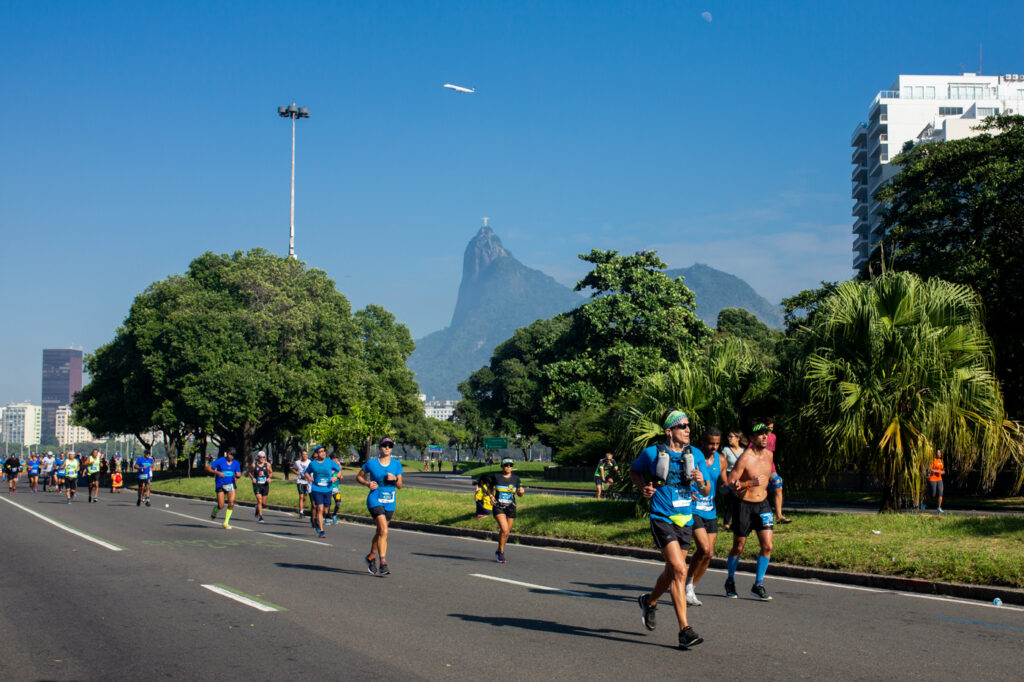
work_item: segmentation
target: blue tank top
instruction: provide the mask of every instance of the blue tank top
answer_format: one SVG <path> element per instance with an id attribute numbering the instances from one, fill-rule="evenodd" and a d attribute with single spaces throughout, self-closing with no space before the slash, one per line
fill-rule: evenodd
<path id="1" fill-rule="evenodd" d="M 708 519 L 716 519 L 715 497 L 717 482 L 721 472 L 720 460 L 717 451 L 713 456 L 712 465 L 707 465 L 705 458 L 697 458 L 696 464 L 705 480 L 711 482 L 711 487 L 708 496 L 701 495 L 695 482 L 692 486 L 694 513 L 703 518 Z"/>

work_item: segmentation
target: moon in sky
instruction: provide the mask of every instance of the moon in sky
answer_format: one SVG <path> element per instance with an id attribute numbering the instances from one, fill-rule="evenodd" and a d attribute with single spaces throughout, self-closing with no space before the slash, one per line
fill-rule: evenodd
<path id="1" fill-rule="evenodd" d="M 712 15 L 709 11 L 705 11 L 701 13 L 701 16 L 706 22 L 711 23 L 713 19 Z"/>

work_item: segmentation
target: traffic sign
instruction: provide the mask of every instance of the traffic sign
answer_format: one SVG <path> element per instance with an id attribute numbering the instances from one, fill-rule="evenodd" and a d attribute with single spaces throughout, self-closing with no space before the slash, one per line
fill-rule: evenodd
<path id="1" fill-rule="evenodd" d="M 428 451 L 433 452 L 442 452 L 443 450 L 443 446 L 439 445 L 429 445 L 428 447 Z"/>
<path id="2" fill-rule="evenodd" d="M 502 437 L 495 437 L 491 438 L 483 438 L 483 445 L 485 450 L 493 450 L 506 449 L 508 446 L 508 438 Z"/>

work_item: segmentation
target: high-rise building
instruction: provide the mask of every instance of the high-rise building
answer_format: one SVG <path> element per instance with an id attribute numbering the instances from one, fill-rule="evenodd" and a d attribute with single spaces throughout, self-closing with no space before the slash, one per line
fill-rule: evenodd
<path id="1" fill-rule="evenodd" d="M 88 443 L 96 441 L 93 435 L 88 429 L 78 426 L 71 423 L 71 407 L 62 405 L 56 409 L 55 424 L 55 435 L 57 442 L 60 446 L 74 446 L 80 443 Z"/>
<path id="2" fill-rule="evenodd" d="M 41 443 L 40 432 L 41 407 L 27 402 L 22 403 L 10 403 L 5 407 L 3 417 L 3 432 L 5 441 L 9 443 L 19 443 L 26 446 L 35 445 Z"/>
<path id="3" fill-rule="evenodd" d="M 83 350 L 71 349 L 44 349 L 42 367 L 42 393 L 41 398 L 42 412 L 41 419 L 42 431 L 41 436 L 48 442 L 56 438 L 56 411 L 58 407 L 70 405 L 75 394 L 82 389 Z"/>
<path id="4" fill-rule="evenodd" d="M 990 115 L 1024 113 L 1024 75 L 984 76 L 970 73 L 957 76 L 899 75 L 889 90 L 880 91 L 869 106 L 868 122 L 858 124 L 851 137 L 853 171 L 852 176 L 853 222 L 853 269 L 861 269 L 884 237 L 883 206 L 873 198 L 880 187 L 899 172 L 898 166 L 890 165 L 890 159 L 904 150 L 904 145 L 965 138 L 982 133 L 974 128 Z"/>

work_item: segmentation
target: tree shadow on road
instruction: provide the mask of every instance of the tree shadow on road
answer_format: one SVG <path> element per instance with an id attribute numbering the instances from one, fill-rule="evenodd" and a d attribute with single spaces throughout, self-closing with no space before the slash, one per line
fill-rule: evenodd
<path id="1" fill-rule="evenodd" d="M 642 644 L 661 648 L 667 645 L 637 639 L 643 634 L 607 628 L 590 628 L 544 620 L 504 617 L 492 617 L 463 614 L 451 613 L 447 616 L 461 619 L 465 621 L 489 625 L 493 627 L 508 627 L 559 634 L 590 637 L 634 644 Z M 627 637 L 617 635 L 627 635 Z"/>
<path id="2" fill-rule="evenodd" d="M 276 562 L 276 566 L 283 568 L 312 571 L 357 575 L 373 577 L 367 572 L 321 565 L 307 564 L 300 564 L 281 562 Z"/>

